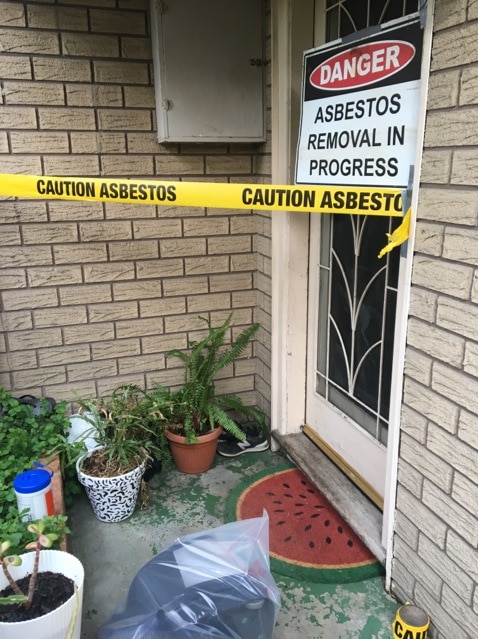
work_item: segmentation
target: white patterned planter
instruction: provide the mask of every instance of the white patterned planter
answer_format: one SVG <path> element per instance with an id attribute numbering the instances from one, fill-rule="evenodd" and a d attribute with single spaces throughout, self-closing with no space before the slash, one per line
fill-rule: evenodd
<path id="1" fill-rule="evenodd" d="M 25 621 L 13 622 L 0 622 L 0 639 L 65 639 L 72 617 L 76 617 L 73 639 L 80 639 L 81 633 L 82 603 L 83 595 L 84 571 L 81 562 L 74 556 L 67 552 L 55 550 L 42 550 L 40 554 L 39 572 L 51 571 L 55 573 L 60 573 L 73 580 L 77 588 L 77 594 L 73 596 L 56 609 L 38 618 Z M 22 566 L 8 568 L 16 581 L 32 571 L 35 552 L 21 554 Z M 0 591 L 7 587 L 8 583 L 5 576 L 1 572 L 0 577 Z"/>
<path id="2" fill-rule="evenodd" d="M 135 508 L 140 490 L 142 477 L 145 471 L 146 465 L 144 461 L 140 466 L 125 474 L 113 477 L 97 477 L 86 474 L 80 469 L 84 459 L 92 453 L 88 455 L 79 459 L 76 465 L 79 482 L 84 486 L 95 515 L 100 521 L 112 523 L 121 521 L 131 516 Z"/>

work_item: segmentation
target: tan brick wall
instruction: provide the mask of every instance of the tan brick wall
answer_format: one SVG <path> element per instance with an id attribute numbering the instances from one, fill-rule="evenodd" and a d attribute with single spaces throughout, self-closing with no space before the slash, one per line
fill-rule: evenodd
<path id="1" fill-rule="evenodd" d="M 235 333 L 256 319 L 264 325 L 254 348 L 220 381 L 225 390 L 241 391 L 246 399 L 268 409 L 270 405 L 270 217 L 246 211 L 73 202 L 2 199 L 0 209 L 0 383 L 16 392 L 41 394 L 72 400 L 75 394 L 105 393 L 122 381 L 149 386 L 156 379 L 167 385 L 180 383 L 179 361 L 166 359 L 167 351 L 197 337 L 203 328 L 198 313 L 219 324 L 233 311 Z M 0 171 L 29 174 L 86 175 L 248 182 L 270 182 L 270 148 L 265 145 L 158 145 L 156 138 L 148 1 L 69 0 L 66 6 L 51 2 L 29 3 L 0 0 Z"/>
<path id="2" fill-rule="evenodd" d="M 427 611 L 432 621 L 431 637 L 438 639 L 475 638 L 478 621 L 478 573 L 476 560 L 478 545 L 478 299 L 477 295 L 478 235 L 476 124 L 478 116 L 477 0 L 437 0 L 420 196 L 417 216 L 406 364 L 392 582 L 394 590 L 401 599 L 415 602 Z"/>

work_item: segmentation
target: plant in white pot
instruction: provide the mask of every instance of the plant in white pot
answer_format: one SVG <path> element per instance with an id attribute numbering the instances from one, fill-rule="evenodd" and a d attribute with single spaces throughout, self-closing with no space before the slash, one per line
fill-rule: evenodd
<path id="1" fill-rule="evenodd" d="M 95 439 L 98 446 L 76 461 L 79 482 L 84 486 L 96 517 L 103 522 L 119 522 L 129 517 L 134 511 L 140 491 L 142 479 L 148 463 L 154 454 L 156 459 L 166 457 L 168 453 L 167 444 L 161 440 L 162 428 L 156 428 L 155 423 L 163 421 L 163 415 L 157 406 L 153 407 L 147 394 L 135 385 L 123 385 L 116 387 L 110 398 L 98 398 L 80 403 L 95 430 Z"/>
<path id="2" fill-rule="evenodd" d="M 25 547 L 34 551 L 20 555 L 6 555 L 11 546 L 10 540 L 0 541 L 0 564 L 2 568 L 0 575 L 0 638 L 5 639 L 24 639 L 31 636 L 37 639 L 79 639 L 81 631 L 81 612 L 83 592 L 84 572 L 81 562 L 74 556 L 64 551 L 56 550 L 47 550 L 58 537 L 55 533 L 45 533 L 45 520 L 28 523 L 27 530 L 34 535 L 34 540 Z"/>

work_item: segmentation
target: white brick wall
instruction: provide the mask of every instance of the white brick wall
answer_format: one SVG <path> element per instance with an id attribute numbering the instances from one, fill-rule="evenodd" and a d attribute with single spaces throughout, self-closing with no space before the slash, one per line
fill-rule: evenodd
<path id="1" fill-rule="evenodd" d="M 478 329 L 478 166 L 475 146 L 478 96 L 478 2 L 474 0 L 437 0 L 421 188 L 418 207 L 406 363 L 392 583 L 392 588 L 401 599 L 414 601 L 429 613 L 432 621 L 431 636 L 435 639 L 475 639 L 478 625 Z"/>
<path id="2" fill-rule="evenodd" d="M 101 393 L 124 381 L 149 386 L 154 378 L 171 384 L 180 380 L 179 361 L 166 361 L 165 353 L 174 347 L 183 348 L 203 325 L 197 315 L 208 315 L 213 323 L 222 322 L 231 311 L 237 331 L 258 318 L 263 324 L 255 351 L 245 365 L 230 370 L 246 397 L 268 410 L 270 403 L 270 231 L 268 216 L 245 211 L 75 202 L 4 201 L 0 207 L 0 383 L 16 392 L 51 395 L 59 399 L 74 399 L 75 393 Z M 19 0 L 0 1 L 0 171 L 31 174 L 127 176 L 172 179 L 248 182 L 270 181 L 270 145 L 211 145 L 207 144 L 159 145 L 157 141 L 148 0 L 92 0 L 26 3 Z"/>

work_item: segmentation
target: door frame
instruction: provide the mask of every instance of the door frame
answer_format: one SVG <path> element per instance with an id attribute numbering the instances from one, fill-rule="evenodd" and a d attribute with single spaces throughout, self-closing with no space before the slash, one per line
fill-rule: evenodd
<path id="1" fill-rule="evenodd" d="M 305 421 L 306 393 L 308 310 L 309 214 L 273 212 L 272 220 L 272 425 L 282 435 L 298 433 Z M 312 48 L 314 40 L 314 0 L 275 0 L 271 2 L 272 58 L 271 124 L 272 128 L 272 184 L 289 184 L 293 182 L 293 171 L 299 120 L 300 94 L 296 89 L 301 86 L 302 68 L 302 51 Z M 386 587 L 390 587 L 396 493 L 397 485 L 400 428 L 408 310 L 410 299 L 410 290 L 416 214 L 417 209 L 431 51 L 434 0 L 426 2 L 426 25 L 424 33 L 420 109 L 412 199 L 412 218 L 406 263 L 401 269 L 397 307 L 390 415 L 382 532 L 382 544 L 386 553 Z"/>

